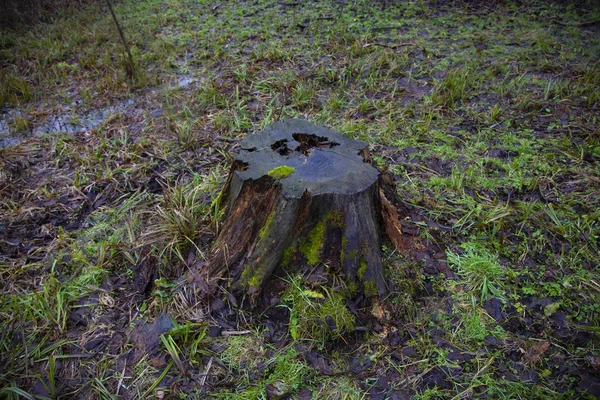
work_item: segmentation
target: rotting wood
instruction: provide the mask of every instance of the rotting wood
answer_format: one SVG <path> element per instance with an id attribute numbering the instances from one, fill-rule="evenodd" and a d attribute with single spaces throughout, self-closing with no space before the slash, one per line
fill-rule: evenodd
<path id="1" fill-rule="evenodd" d="M 401 247 L 402 233 L 398 215 L 393 178 L 373 167 L 367 144 L 303 120 L 289 119 L 269 125 L 263 132 L 249 136 L 242 141 L 240 154 L 235 157 L 222 196 L 221 205 L 225 210 L 225 221 L 212 249 L 210 259 L 197 274 L 205 282 L 224 280 L 220 285 L 235 293 L 243 292 L 254 299 L 278 268 L 308 273 L 318 271 L 329 275 L 343 276 L 343 289 L 352 296 L 362 294 L 368 297 L 384 297 L 389 291 L 384 275 L 381 253 L 382 240 L 387 238 L 397 247 Z"/>

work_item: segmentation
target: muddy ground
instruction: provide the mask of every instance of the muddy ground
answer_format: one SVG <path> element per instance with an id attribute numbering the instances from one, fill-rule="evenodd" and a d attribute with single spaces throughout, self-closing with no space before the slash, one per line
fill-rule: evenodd
<path id="1" fill-rule="evenodd" d="M 96 4 L 57 15 L 52 21 L 0 31 L 1 112 L 0 131 L 0 358 L 0 398 L 262 398 L 337 399 L 600 398 L 600 290 L 598 244 L 600 213 L 600 154 L 598 113 L 600 98 L 600 9 L 593 3 L 525 2 L 309 2 L 257 1 L 220 3 L 180 0 L 150 0 L 115 4 L 136 64 L 129 65 L 107 10 Z M 387 242 L 383 248 L 388 280 L 397 290 L 382 304 L 362 296 L 347 299 L 337 312 L 352 314 L 352 328 L 339 329 L 313 315 L 333 300 L 322 286 L 300 279 L 300 271 L 281 270 L 253 309 L 247 299 L 226 293 L 207 299 L 187 283 L 188 272 L 205 264 L 224 215 L 217 200 L 240 139 L 286 117 L 304 118 L 367 142 L 378 166 L 395 175 L 407 251 L 397 251 Z M 309 319 L 318 328 L 299 336 L 296 329 Z"/>

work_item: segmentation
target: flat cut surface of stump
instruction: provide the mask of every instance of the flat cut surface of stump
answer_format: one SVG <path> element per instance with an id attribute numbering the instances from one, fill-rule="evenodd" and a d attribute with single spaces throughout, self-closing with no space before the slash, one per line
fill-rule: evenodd
<path id="1" fill-rule="evenodd" d="M 284 267 L 289 270 L 312 271 L 327 270 L 329 275 L 343 276 L 345 287 L 354 294 L 363 293 L 369 296 L 384 295 L 386 290 L 380 251 L 382 237 L 395 230 L 400 234 L 399 225 L 387 224 L 383 220 L 395 220 L 395 211 L 387 199 L 381 173 L 371 165 L 367 144 L 303 120 L 292 119 L 280 121 L 266 127 L 264 131 L 247 137 L 242 141 L 240 154 L 235 157 L 224 191 L 221 204 L 225 207 L 226 218 L 214 246 L 207 270 L 210 278 L 227 278 L 233 291 L 243 291 L 253 297 L 263 289 L 265 283 L 276 269 Z"/>
<path id="2" fill-rule="evenodd" d="M 345 194 L 353 194 L 363 191 L 378 179 L 379 171 L 365 159 L 367 144 L 350 138 L 332 130 L 314 125 L 307 121 L 293 119 L 279 122 L 266 127 L 262 133 L 249 136 L 241 142 L 241 154 L 234 159 L 248 168 L 236 174 L 242 182 L 249 179 L 256 180 L 267 175 L 277 167 L 286 166 L 296 170 L 280 180 L 284 196 L 288 198 L 300 198 L 306 191 L 313 196 L 326 193 Z"/>

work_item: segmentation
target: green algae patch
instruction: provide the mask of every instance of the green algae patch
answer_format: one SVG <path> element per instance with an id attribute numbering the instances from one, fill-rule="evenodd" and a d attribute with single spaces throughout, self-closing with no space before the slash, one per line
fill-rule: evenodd
<path id="1" fill-rule="evenodd" d="M 279 180 L 284 178 L 296 171 L 296 168 L 285 165 L 284 165 L 273 168 L 266 174 L 270 177 L 276 180 Z"/>
<path id="2" fill-rule="evenodd" d="M 241 276 L 241 282 L 242 286 L 249 289 L 252 288 L 259 288 L 262 284 L 265 277 L 265 261 L 258 258 L 256 263 L 253 265 L 248 264 L 245 266 Z M 275 215 L 277 211 L 273 210 L 262 227 L 259 232 L 259 243 L 260 243 L 267 239 L 275 224 L 276 220 Z"/>
<path id="3" fill-rule="evenodd" d="M 377 296 L 379 292 L 377 286 L 376 281 L 372 277 L 368 279 L 367 276 L 368 264 L 361 254 L 360 264 L 359 262 L 359 268 L 357 272 L 357 276 L 359 280 L 362 284 L 364 289 L 364 294 L 369 297 Z M 365 251 L 365 245 L 363 245 L 363 249 L 362 253 L 366 252 Z"/>
<path id="4" fill-rule="evenodd" d="M 312 266 L 317 264 L 320 259 L 320 255 L 325 239 L 328 226 L 341 229 L 344 227 L 343 214 L 338 212 L 332 212 L 319 221 L 313 229 L 308 234 L 307 238 L 300 245 L 300 251 L 307 261 L 308 265 Z M 344 239 L 342 239 L 343 244 L 342 247 L 342 252 L 347 242 L 347 238 L 344 245 Z"/>
<path id="5" fill-rule="evenodd" d="M 284 252 L 282 258 L 281 264 L 284 268 L 285 267 L 289 266 L 294 257 L 294 256 L 296 252 L 296 247 L 294 246 L 289 246 Z"/>
<path id="6" fill-rule="evenodd" d="M 348 281 L 346 284 L 345 288 L 342 293 L 344 294 L 346 298 L 350 297 L 350 298 L 354 297 L 358 294 L 359 288 L 358 284 L 353 280 L 348 279 Z"/>
<path id="7" fill-rule="evenodd" d="M 331 222 L 331 226 L 333 227 L 342 229 L 345 226 L 344 217 L 343 213 L 339 212 L 332 212 L 328 217 L 327 219 Z"/>
<path id="8" fill-rule="evenodd" d="M 365 279 L 366 272 L 368 268 L 368 265 L 366 261 L 361 261 L 360 264 L 359 269 L 357 273 L 359 280 L 363 283 L 364 291 L 365 295 L 370 296 L 368 297 L 375 296 L 379 293 L 378 292 L 377 286 L 375 281 L 371 279 Z"/>
<path id="9" fill-rule="evenodd" d="M 247 267 L 242 273 L 241 279 L 242 283 L 242 287 L 243 286 L 247 288 L 254 287 L 259 287 L 261 282 L 260 281 L 260 275 L 250 268 Z"/>

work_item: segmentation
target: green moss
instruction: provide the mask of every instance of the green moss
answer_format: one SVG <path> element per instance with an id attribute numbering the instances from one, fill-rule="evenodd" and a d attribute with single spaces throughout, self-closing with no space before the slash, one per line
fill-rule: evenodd
<path id="1" fill-rule="evenodd" d="M 284 165 L 283 166 L 279 166 L 274 168 L 267 173 L 267 175 L 276 180 L 279 180 L 284 178 L 288 176 L 292 173 L 296 171 L 296 168 Z"/>
<path id="2" fill-rule="evenodd" d="M 345 236 L 344 238 L 343 236 L 342 241 L 340 255 L 340 262 L 342 266 L 343 266 L 345 259 L 346 253 L 345 255 L 345 250 L 347 246 L 348 240 Z"/>
<path id="3" fill-rule="evenodd" d="M 347 253 L 347 255 L 350 259 L 355 260 L 357 256 L 358 253 L 357 250 L 351 250 L 351 251 Z"/>
<path id="4" fill-rule="evenodd" d="M 255 288 L 260 286 L 262 282 L 260 275 L 261 274 L 254 274 L 250 279 L 248 282 L 248 287 L 253 287 Z"/>
<path id="5" fill-rule="evenodd" d="M 365 259 L 361 256 L 359 267 L 358 272 L 357 270 L 357 275 L 364 288 L 364 294 L 369 297 L 378 295 L 379 292 L 376 283 L 373 279 L 367 279 L 366 277 L 368 268 L 368 264 Z M 363 250 L 360 252 L 364 254 L 365 250 L 365 245 L 363 245 Z"/>
<path id="6" fill-rule="evenodd" d="M 357 283 L 353 281 L 348 281 L 345 288 L 346 297 L 354 297 L 358 292 L 358 287 Z"/>
<path id="7" fill-rule="evenodd" d="M 289 265 L 293 258 L 296 251 L 296 250 L 295 246 L 289 246 L 284 252 L 282 258 L 281 264 L 283 267 L 287 267 Z"/>
<path id="8" fill-rule="evenodd" d="M 263 227 L 260 229 L 259 233 L 259 237 L 260 241 L 264 240 L 272 229 L 272 228 L 275 221 L 274 215 L 275 217 L 275 210 L 273 210 L 269 216 Z"/>
<path id="9" fill-rule="evenodd" d="M 242 273 L 241 278 L 241 282 L 243 287 L 248 288 L 256 288 L 260 287 L 264 279 L 264 263 L 260 263 L 257 265 L 246 265 Z"/>
<path id="10" fill-rule="evenodd" d="M 374 296 L 377 296 L 379 292 L 378 291 L 376 283 L 373 280 L 369 280 L 364 282 L 364 291 L 365 295 L 370 297 Z"/>
<path id="11" fill-rule="evenodd" d="M 263 283 L 265 275 L 264 269 L 265 267 L 265 262 L 260 262 L 254 265 L 246 265 L 242 273 L 241 278 L 242 286 L 249 288 L 257 288 Z M 271 232 L 276 221 L 275 216 L 275 210 L 272 211 L 267 220 L 259 232 L 259 242 L 265 240 Z"/>
<path id="12" fill-rule="evenodd" d="M 307 261 L 308 265 L 315 265 L 319 262 L 319 258 L 320 254 L 323 244 L 325 236 L 327 225 L 328 218 L 321 221 L 310 231 L 306 240 L 301 244 L 300 249 Z"/>
<path id="13" fill-rule="evenodd" d="M 300 250 L 303 256 L 306 258 L 308 265 L 315 265 L 319 262 L 321 250 L 324 244 L 325 236 L 328 226 L 336 228 L 344 228 L 343 214 L 339 212 L 332 212 L 323 218 L 309 233 L 307 237 L 300 245 Z M 343 262 L 345 256 L 343 253 L 347 243 L 347 238 L 342 238 L 342 251 L 341 258 Z"/>
<path id="14" fill-rule="evenodd" d="M 343 213 L 339 212 L 332 212 L 328 217 L 329 221 L 331 222 L 331 226 L 337 228 L 344 228 L 345 225 Z"/>
<path id="15" fill-rule="evenodd" d="M 365 260 L 361 260 L 358 272 L 358 276 L 361 281 L 363 281 L 365 280 L 365 276 L 368 266 L 368 265 Z"/>

